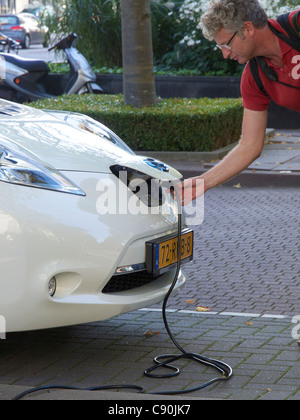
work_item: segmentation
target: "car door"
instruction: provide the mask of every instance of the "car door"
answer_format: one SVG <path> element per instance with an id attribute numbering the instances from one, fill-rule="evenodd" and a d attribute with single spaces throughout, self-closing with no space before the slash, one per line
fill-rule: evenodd
<path id="1" fill-rule="evenodd" d="M 38 19 L 37 19 L 33 16 L 23 16 L 24 21 L 26 25 L 27 33 L 29 33 L 31 40 L 31 44 L 36 44 L 43 43 L 43 38 Z"/>

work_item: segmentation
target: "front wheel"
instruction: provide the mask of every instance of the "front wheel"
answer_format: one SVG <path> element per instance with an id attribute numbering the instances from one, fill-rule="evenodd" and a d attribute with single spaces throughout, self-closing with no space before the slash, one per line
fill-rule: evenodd
<path id="1" fill-rule="evenodd" d="M 5 86 L 0 86 L 0 98 L 13 102 L 20 103 L 26 103 L 30 102 L 30 99 L 26 96 L 14 91 L 14 90 L 9 87 Z"/>
<path id="2" fill-rule="evenodd" d="M 92 90 L 92 93 L 95 94 L 104 94 L 104 92 L 100 90 Z"/>
<path id="3" fill-rule="evenodd" d="M 100 86 L 95 83 L 87 83 L 87 88 L 89 93 L 98 94 L 104 94 L 105 92 Z"/>
<path id="4" fill-rule="evenodd" d="M 103 94 L 105 93 L 103 89 L 95 83 L 86 83 L 83 87 L 76 92 L 78 95 L 89 94 Z"/>
<path id="5" fill-rule="evenodd" d="M 5 86 L 0 86 L 0 98 L 10 101 L 15 102 L 17 102 L 17 96 L 15 92 L 11 89 Z"/>
<path id="6" fill-rule="evenodd" d="M 22 44 L 22 48 L 25 49 L 29 49 L 31 44 L 30 37 L 27 33 L 25 36 L 24 42 Z"/>

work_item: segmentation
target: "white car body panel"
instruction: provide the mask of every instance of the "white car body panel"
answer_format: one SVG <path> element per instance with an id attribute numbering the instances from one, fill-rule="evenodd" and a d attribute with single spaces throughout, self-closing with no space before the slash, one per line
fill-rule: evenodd
<path id="1" fill-rule="evenodd" d="M 119 314 L 148 306 L 163 300 L 175 275 L 175 268 L 150 283 L 132 289 L 111 293 L 102 293 L 103 288 L 115 274 L 118 267 L 145 263 L 145 242 L 177 231 L 176 205 L 170 195 L 165 203 L 156 214 L 100 214 L 97 205 L 99 198 L 99 182 L 120 183 L 110 169 L 111 164 L 121 164 L 164 180 L 176 180 L 182 176 L 174 169 L 169 167 L 169 172 L 162 172 L 146 164 L 143 157 L 137 156 L 125 146 L 122 148 L 84 129 L 74 127 L 74 120 L 87 117 L 58 112 L 44 112 L 0 99 L 0 145 L 45 163 L 58 170 L 82 190 L 86 196 L 63 193 L 41 188 L 30 187 L 0 181 L 0 315 L 5 319 L 7 332 L 57 327 L 106 319 Z M 57 283 L 55 294 L 51 297 L 48 290 L 49 280 L 54 277 Z M 187 280 L 181 271 L 175 291 L 179 290 Z M 122 184 L 120 188 L 131 195 L 131 200 L 139 200 Z M 138 205 L 146 207 L 142 202 Z"/>

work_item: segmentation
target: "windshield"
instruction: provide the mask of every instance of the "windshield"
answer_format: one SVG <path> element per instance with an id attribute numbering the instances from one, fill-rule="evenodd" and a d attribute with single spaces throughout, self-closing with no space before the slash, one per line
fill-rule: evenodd
<path id="1" fill-rule="evenodd" d="M 0 28 L 4 25 L 10 25 L 10 26 L 14 25 L 18 25 L 19 22 L 17 17 L 15 16 L 0 16 Z"/>

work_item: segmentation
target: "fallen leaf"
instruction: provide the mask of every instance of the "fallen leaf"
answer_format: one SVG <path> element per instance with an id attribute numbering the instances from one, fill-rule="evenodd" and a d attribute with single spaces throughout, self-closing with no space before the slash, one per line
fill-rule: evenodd
<path id="1" fill-rule="evenodd" d="M 190 299 L 186 301 L 186 304 L 191 304 L 195 303 L 195 299 Z"/>
<path id="2" fill-rule="evenodd" d="M 160 333 L 160 331 L 155 332 L 154 333 L 152 329 L 149 330 L 144 333 L 144 335 L 147 339 L 148 338 L 152 337 L 156 335 L 159 335 Z"/>
<path id="3" fill-rule="evenodd" d="M 249 326 L 253 325 L 253 322 L 248 322 L 250 321 L 246 322 L 246 325 L 250 325 Z"/>
<path id="4" fill-rule="evenodd" d="M 210 308 L 209 307 L 199 306 L 196 308 L 197 313 L 198 312 L 206 312 L 210 311 Z"/>
<path id="5" fill-rule="evenodd" d="M 238 189 L 242 188 L 240 183 L 233 185 L 233 188 L 237 188 Z"/>
<path id="6" fill-rule="evenodd" d="M 299 340 L 298 345 L 300 348 L 300 342 Z"/>

